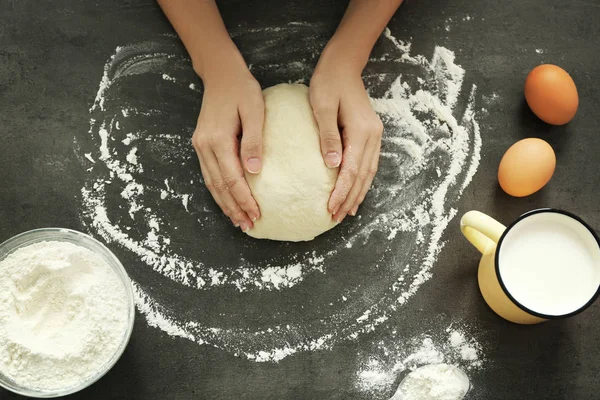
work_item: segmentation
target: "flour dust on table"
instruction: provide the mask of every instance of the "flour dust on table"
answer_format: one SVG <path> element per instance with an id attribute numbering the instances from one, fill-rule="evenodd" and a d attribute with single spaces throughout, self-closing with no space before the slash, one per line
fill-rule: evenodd
<path id="1" fill-rule="evenodd" d="M 297 352 L 329 349 L 340 341 L 351 340 L 373 330 L 408 304 L 409 299 L 432 275 L 432 268 L 443 245 L 442 234 L 456 213 L 455 206 L 478 168 L 481 145 L 475 87 L 463 87 L 464 70 L 455 62 L 453 51 L 437 46 L 431 58 L 411 54 L 411 45 L 398 40 L 386 29 L 364 76 L 374 106 L 385 126 L 379 173 L 358 215 L 308 243 L 268 242 L 255 240 L 236 230 L 218 209 L 205 188 L 190 141 L 201 102 L 201 86 L 179 41 L 170 37 L 118 47 L 106 66 L 91 113 L 89 134 L 76 136 L 82 165 L 89 169 L 82 191 L 81 219 L 91 234 L 102 237 L 116 251 L 132 261 L 129 271 L 134 283 L 137 305 L 149 324 L 169 334 L 211 346 L 254 361 L 277 361 Z M 283 26 L 257 29 L 237 28 L 232 33 L 254 74 L 264 87 L 283 82 L 307 82 L 329 33 L 325 26 L 294 22 Z"/>
<path id="2" fill-rule="evenodd" d="M 480 370 L 485 367 L 486 360 L 483 347 L 472 335 L 472 328 L 464 324 L 452 323 L 444 329 L 430 329 L 424 333 L 408 338 L 394 330 L 383 340 L 375 343 L 359 355 L 358 365 L 355 381 L 355 387 L 359 392 L 368 394 L 370 398 L 379 399 L 389 399 L 395 393 L 400 381 L 417 368 L 425 366 L 436 366 L 440 367 L 444 365 L 454 366 L 463 370 L 468 376 L 471 372 Z M 440 394 L 446 393 L 461 392 L 455 380 L 443 379 L 448 377 L 448 368 L 436 368 L 425 370 L 429 382 L 439 384 L 447 381 L 449 388 L 437 387 Z M 420 382 L 421 386 L 416 388 L 426 392 L 425 382 Z"/>

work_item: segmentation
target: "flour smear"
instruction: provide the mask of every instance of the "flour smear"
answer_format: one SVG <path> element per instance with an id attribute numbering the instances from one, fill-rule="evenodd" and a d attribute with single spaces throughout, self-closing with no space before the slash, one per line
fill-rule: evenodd
<path id="1" fill-rule="evenodd" d="M 309 243 L 297 244 L 257 241 L 234 229 L 216 207 L 204 185 L 190 141 L 200 104 L 201 86 L 179 42 L 171 37 L 119 47 L 108 61 L 90 115 L 89 134 L 77 138 L 81 162 L 89 171 L 82 189 L 81 219 L 89 232 L 104 239 L 125 261 L 134 282 L 137 306 L 149 324 L 172 336 L 208 345 L 254 361 L 278 361 L 297 352 L 329 349 L 335 344 L 374 330 L 402 307 L 432 275 L 433 266 L 443 245 L 442 235 L 456 212 L 456 204 L 478 168 L 481 145 L 475 87 L 464 87 L 464 70 L 456 63 L 453 51 L 435 46 L 431 56 L 413 55 L 410 44 L 398 40 L 387 29 L 364 75 L 374 108 L 385 124 L 380 169 L 370 193 L 358 215 Z M 259 29 L 237 29 L 232 32 L 257 79 L 266 87 L 283 82 L 307 82 L 329 32 L 324 26 L 301 23 Z"/>

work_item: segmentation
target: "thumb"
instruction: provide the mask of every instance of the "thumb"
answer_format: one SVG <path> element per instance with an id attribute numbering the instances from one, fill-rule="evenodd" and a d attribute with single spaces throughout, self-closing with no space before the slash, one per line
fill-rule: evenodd
<path id="1" fill-rule="evenodd" d="M 338 116 L 338 112 L 337 108 L 317 109 L 314 110 L 315 118 L 317 122 L 319 130 L 322 154 L 326 165 L 330 168 L 336 168 L 340 166 L 342 158 L 342 144 L 337 122 Z"/>
<path id="2" fill-rule="evenodd" d="M 259 174 L 262 168 L 262 136 L 264 120 L 264 106 L 262 103 L 259 107 L 252 107 L 240 108 L 240 117 L 242 128 L 241 150 L 240 150 L 242 162 L 245 170 L 252 174 Z"/>

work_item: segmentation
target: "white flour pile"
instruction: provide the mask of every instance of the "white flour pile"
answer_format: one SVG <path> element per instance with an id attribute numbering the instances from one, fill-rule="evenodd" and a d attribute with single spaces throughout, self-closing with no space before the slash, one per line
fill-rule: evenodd
<path id="1" fill-rule="evenodd" d="M 469 379 L 455 367 L 447 364 L 432 364 L 420 368 L 410 373 L 400 385 L 396 393 L 390 400 L 462 400 L 468 391 L 469 387 Z"/>
<path id="2" fill-rule="evenodd" d="M 50 241 L 37 243 L 18 249 L 0 262 L 0 372 L 19 385 L 35 390 L 54 390 L 72 387 L 91 377 L 111 359 L 123 340 L 127 329 L 128 304 L 125 288 L 114 271 L 102 258 L 86 248 L 65 242 Z"/>
<path id="3" fill-rule="evenodd" d="M 140 273 L 134 284 L 138 309 L 144 314 L 149 324 L 172 336 L 181 337 L 256 361 L 278 361 L 296 352 L 327 349 L 340 341 L 353 339 L 383 323 L 432 276 L 432 268 L 443 245 L 442 236 L 450 220 L 456 215 L 456 204 L 478 168 L 481 146 L 475 88 L 462 85 L 465 72 L 455 61 L 453 51 L 437 46 L 431 58 L 410 54 L 410 44 L 399 41 L 387 30 L 365 76 L 373 104 L 385 125 L 380 170 L 359 217 L 350 219 L 331 234 L 304 246 L 285 244 L 258 243 L 236 231 L 219 212 L 203 185 L 196 158 L 190 143 L 201 95 L 188 60 L 176 39 L 169 38 L 119 47 L 107 63 L 91 113 L 89 137 L 77 139 L 81 162 L 89 172 L 82 191 L 82 221 L 88 230 L 137 257 L 164 285 L 148 284 Z M 295 22 L 284 26 L 249 30 L 239 29 L 232 33 L 242 48 L 252 49 L 245 54 L 254 74 L 261 79 L 307 83 L 321 48 L 327 39 L 328 27 Z M 213 298 L 224 299 L 208 309 L 203 304 Z M 256 299 L 269 294 L 268 310 Z M 338 267 L 351 265 L 357 273 L 350 273 Z M 325 285 L 332 281 L 345 281 L 344 286 Z M 363 254 L 370 254 L 369 262 L 358 262 Z M 183 300 L 180 291 L 190 295 Z M 311 296 L 297 296 L 302 291 Z"/>
<path id="4" fill-rule="evenodd" d="M 389 338 L 384 342 L 377 343 L 375 347 L 359 357 L 361 365 L 356 375 L 355 386 L 360 392 L 367 393 L 374 399 L 390 398 L 391 394 L 395 393 L 399 382 L 410 372 L 422 366 L 444 364 L 452 365 L 460 368 L 467 373 L 483 368 L 485 361 L 482 346 L 472 337 L 468 336 L 466 327 L 457 327 L 451 325 L 440 333 L 436 332 L 419 335 L 408 340 L 397 335 L 396 331 L 392 332 Z M 432 380 L 443 380 L 447 377 L 449 381 L 445 391 L 438 392 L 441 397 L 445 393 L 453 393 L 457 382 L 446 375 L 447 371 L 442 368 L 438 370 L 434 369 L 425 370 L 425 376 L 420 389 L 414 390 L 427 390 L 427 377 Z M 446 400 L 443 396 L 439 400 Z"/>

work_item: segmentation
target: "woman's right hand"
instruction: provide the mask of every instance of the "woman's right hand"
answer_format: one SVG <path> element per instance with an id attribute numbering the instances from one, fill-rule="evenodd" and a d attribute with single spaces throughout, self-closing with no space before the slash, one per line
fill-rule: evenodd
<path id="1" fill-rule="evenodd" d="M 231 62 L 222 63 L 213 71 L 203 71 L 204 92 L 200 114 L 192 140 L 194 148 L 198 156 L 204 181 L 215 201 L 234 224 L 246 232 L 253 227 L 253 222 L 260 218 L 260 211 L 244 176 L 244 169 L 250 173 L 257 174 L 262 170 L 262 132 L 264 120 L 264 102 L 260 85 L 251 74 L 243 60 L 237 59 Z"/>

